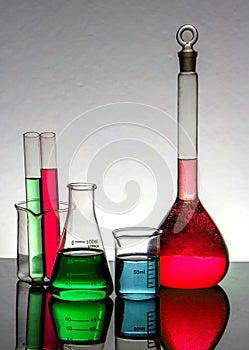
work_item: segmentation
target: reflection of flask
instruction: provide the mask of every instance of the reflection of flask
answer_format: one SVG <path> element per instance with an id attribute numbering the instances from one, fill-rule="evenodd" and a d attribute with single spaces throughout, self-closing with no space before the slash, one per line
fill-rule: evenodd
<path id="1" fill-rule="evenodd" d="M 53 330 L 48 306 L 48 302 L 51 297 L 50 293 L 42 286 L 36 285 L 32 286 L 26 283 L 18 281 L 17 286 L 17 306 L 16 341 L 16 350 L 38 350 L 42 349 L 51 350 L 56 350 L 56 338 Z"/>
<path id="2" fill-rule="evenodd" d="M 109 298 L 96 301 L 71 301 L 59 300 L 55 298 L 52 298 L 50 304 L 50 309 L 55 331 L 57 336 L 58 343 L 61 345 L 68 344 L 69 348 L 74 345 L 92 345 L 106 342 L 105 341 L 113 309 L 113 301 Z"/>
<path id="3" fill-rule="evenodd" d="M 178 193 L 177 198 L 171 209 L 166 217 L 159 226 L 162 231 L 160 259 L 160 275 L 161 285 L 174 288 L 204 288 L 213 286 L 220 282 L 226 273 L 228 268 L 228 252 L 224 241 L 217 227 L 199 200 L 197 192 L 197 92 L 198 78 L 195 69 L 197 52 L 193 50 L 192 46 L 197 40 L 198 34 L 196 29 L 189 24 L 180 28 L 177 34 L 177 40 L 183 46 L 183 50 L 179 53 L 180 63 L 180 72 L 178 78 Z M 185 31 L 190 31 L 194 37 L 188 42 L 184 41 L 182 37 Z"/>
<path id="4" fill-rule="evenodd" d="M 141 350 L 153 348 L 155 349 L 159 345 L 160 329 L 160 318 L 159 299 L 157 295 L 153 296 L 149 296 L 145 299 L 145 295 L 135 294 L 118 295 L 115 300 L 115 332 L 116 350 L 133 350 L 131 349 Z"/>
<path id="5" fill-rule="evenodd" d="M 97 186 L 93 184 L 75 183 L 68 184 L 69 192 L 69 206 L 68 213 L 53 271 L 51 279 L 51 286 L 52 294 L 59 298 L 67 300 L 91 300 L 102 299 L 110 295 L 113 290 L 113 286 L 111 277 L 95 213 L 94 204 L 94 191 Z"/>
<path id="6" fill-rule="evenodd" d="M 228 321 L 230 309 L 229 302 L 226 294 L 221 287 L 217 286 L 211 288 L 195 290 L 185 290 L 165 288 L 161 288 L 160 293 L 160 309 L 161 307 L 160 318 L 161 333 L 162 345 L 169 350 L 210 350 L 215 348 L 222 336 Z"/>

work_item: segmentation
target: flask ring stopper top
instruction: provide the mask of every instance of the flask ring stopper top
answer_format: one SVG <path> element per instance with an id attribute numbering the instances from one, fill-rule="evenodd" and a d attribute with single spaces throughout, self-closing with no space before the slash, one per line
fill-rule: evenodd
<path id="1" fill-rule="evenodd" d="M 188 24 L 184 24 L 186 25 L 181 26 L 177 32 L 176 37 L 179 44 L 185 49 L 191 49 L 193 45 L 197 42 L 198 38 L 198 32 L 196 28 L 192 25 Z M 183 38 L 183 33 L 186 31 L 190 31 L 192 34 L 192 39 L 188 41 L 185 41 Z"/>

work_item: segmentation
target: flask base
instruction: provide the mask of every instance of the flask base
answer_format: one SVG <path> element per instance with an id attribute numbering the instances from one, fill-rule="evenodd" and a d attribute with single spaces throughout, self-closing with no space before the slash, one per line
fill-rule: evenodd
<path id="1" fill-rule="evenodd" d="M 224 277 L 228 267 L 227 264 L 227 259 L 222 257 L 209 257 L 193 256 L 175 255 L 170 256 L 160 256 L 160 264 L 161 268 L 160 273 L 160 284 L 166 287 L 182 289 L 193 289 L 206 288 L 214 286 L 218 284 L 222 279 Z"/>

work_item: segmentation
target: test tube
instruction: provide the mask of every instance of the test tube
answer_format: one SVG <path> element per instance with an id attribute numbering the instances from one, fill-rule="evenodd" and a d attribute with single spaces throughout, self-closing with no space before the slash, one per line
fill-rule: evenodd
<path id="1" fill-rule="evenodd" d="M 43 236 L 43 242 L 45 254 L 45 264 L 46 276 L 50 278 L 56 255 L 59 241 L 59 219 L 57 210 L 59 209 L 58 186 L 57 164 L 56 151 L 56 134 L 52 132 L 44 132 L 40 134 L 41 152 L 41 204 L 43 213 L 44 213 L 42 222 Z"/>
<path id="2" fill-rule="evenodd" d="M 39 214 L 41 210 L 40 203 L 40 186 L 41 180 L 40 169 L 41 165 L 40 152 L 40 140 L 38 132 L 31 131 L 23 134 L 24 161 L 25 171 L 26 207 L 35 214 Z M 43 262 L 42 245 L 41 222 L 32 213 L 28 213 L 28 245 L 29 267 L 29 271 L 31 279 L 36 280 L 41 280 L 43 277 Z"/>

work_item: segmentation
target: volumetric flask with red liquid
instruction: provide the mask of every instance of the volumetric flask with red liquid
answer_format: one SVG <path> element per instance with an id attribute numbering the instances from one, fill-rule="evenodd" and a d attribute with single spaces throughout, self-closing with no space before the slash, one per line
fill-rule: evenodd
<path id="1" fill-rule="evenodd" d="M 179 51 L 180 67 L 180 72 L 178 76 L 178 170 L 178 192 L 176 200 L 169 212 L 159 225 L 162 230 L 160 260 L 160 281 L 161 285 L 173 288 L 193 289 L 210 287 L 215 285 L 223 279 L 228 269 L 229 263 L 227 246 L 218 228 L 199 200 L 197 189 L 197 137 L 198 115 L 198 76 L 196 72 L 196 62 L 197 52 L 192 48 L 198 37 L 197 29 L 190 25 L 185 25 L 178 30 L 177 39 L 183 50 Z M 185 41 L 183 36 L 190 33 L 192 39 Z"/>

